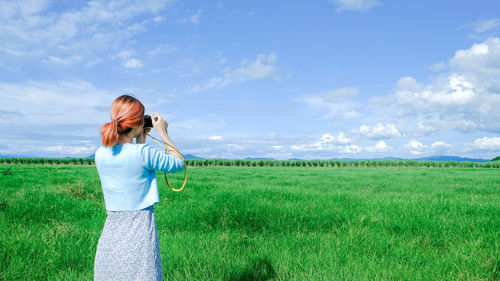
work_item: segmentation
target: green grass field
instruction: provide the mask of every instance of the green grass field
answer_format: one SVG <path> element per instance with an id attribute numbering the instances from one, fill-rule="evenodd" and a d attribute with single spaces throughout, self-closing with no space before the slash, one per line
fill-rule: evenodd
<path id="1" fill-rule="evenodd" d="M 480 168 L 421 168 L 355 167 L 333 168 L 309 167 L 190 167 L 187 188 L 178 194 L 170 191 L 163 180 L 163 174 L 158 173 L 161 202 L 155 206 L 165 280 L 500 280 L 500 173 L 498 169 Z M 2 164 L 0 170 L 0 280 L 92 280 L 95 250 L 106 217 L 99 179 L 95 166 L 32 165 Z M 171 179 L 175 183 L 182 182 L 180 174 Z"/>

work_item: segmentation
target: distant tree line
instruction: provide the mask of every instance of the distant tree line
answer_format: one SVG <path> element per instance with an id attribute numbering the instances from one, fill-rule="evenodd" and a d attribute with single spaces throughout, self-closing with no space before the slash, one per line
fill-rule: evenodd
<path id="1" fill-rule="evenodd" d="M 95 163 L 93 158 L 0 158 L 0 164 L 39 164 L 56 165 L 60 164 L 65 165 L 94 165 Z"/>
<path id="2" fill-rule="evenodd" d="M 489 162 L 449 161 L 429 161 L 407 160 L 356 160 L 352 161 L 334 160 L 251 160 L 229 159 L 192 159 L 186 160 L 187 167 L 208 166 L 225 166 L 238 167 L 242 166 L 249 167 L 337 167 L 468 167 L 491 168 L 500 168 L 500 161 L 494 161 L 495 159 L 500 160 L 499 156 Z M 95 165 L 94 158 L 4 158 L 0 158 L 0 164 L 34 164 L 57 165 Z"/>

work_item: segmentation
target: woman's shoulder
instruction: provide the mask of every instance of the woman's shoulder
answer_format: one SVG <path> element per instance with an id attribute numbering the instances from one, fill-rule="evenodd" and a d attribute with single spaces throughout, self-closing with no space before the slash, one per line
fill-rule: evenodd
<path id="1" fill-rule="evenodd" d="M 104 149 L 105 149 L 105 146 L 101 145 L 102 146 L 99 146 L 95 152 L 95 156 L 102 154 Z"/>
<path id="2" fill-rule="evenodd" d="M 138 144 L 134 144 L 129 147 L 133 147 L 136 152 L 136 153 L 140 155 L 145 154 L 149 154 L 149 149 L 150 151 L 151 147 L 149 144 L 145 143 L 142 143 Z"/>
<path id="3" fill-rule="evenodd" d="M 106 146 L 102 145 L 99 147 L 97 149 L 94 156 L 95 157 L 95 161 L 99 162 L 111 160 L 109 161 L 126 161 L 123 159 L 130 157 L 137 157 L 138 154 L 141 154 L 141 152 L 146 145 L 147 144 L 139 144 L 127 143 L 122 145 Z"/>
<path id="4" fill-rule="evenodd" d="M 138 151 L 140 151 L 145 148 L 149 147 L 150 146 L 146 143 L 140 143 L 136 144 L 130 144 L 130 146 L 128 146 Z"/>
<path id="5" fill-rule="evenodd" d="M 134 144 L 135 149 L 136 153 L 141 160 L 143 160 L 151 158 L 157 158 L 162 154 L 160 150 L 146 143 L 142 144 Z"/>

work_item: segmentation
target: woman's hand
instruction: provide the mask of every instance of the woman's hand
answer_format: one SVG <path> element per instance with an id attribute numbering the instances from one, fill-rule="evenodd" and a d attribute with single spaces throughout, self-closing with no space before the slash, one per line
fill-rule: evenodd
<path id="1" fill-rule="evenodd" d="M 153 126 L 160 136 L 161 135 L 167 132 L 168 127 L 168 123 L 167 122 L 159 113 L 155 112 L 156 113 L 152 113 L 151 118 L 152 116 L 152 122 Z"/>
<path id="2" fill-rule="evenodd" d="M 146 134 L 150 132 L 151 130 L 151 128 L 146 128 L 141 132 L 142 133 L 138 135 L 136 139 L 136 143 L 142 143 L 142 144 L 146 142 Z"/>

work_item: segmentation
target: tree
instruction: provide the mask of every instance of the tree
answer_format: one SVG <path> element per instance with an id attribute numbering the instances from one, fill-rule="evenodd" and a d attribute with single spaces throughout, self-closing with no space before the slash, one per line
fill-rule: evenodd
<path id="1" fill-rule="evenodd" d="M 498 157 L 493 158 L 491 161 L 500 161 L 500 156 L 496 156 Z"/>

